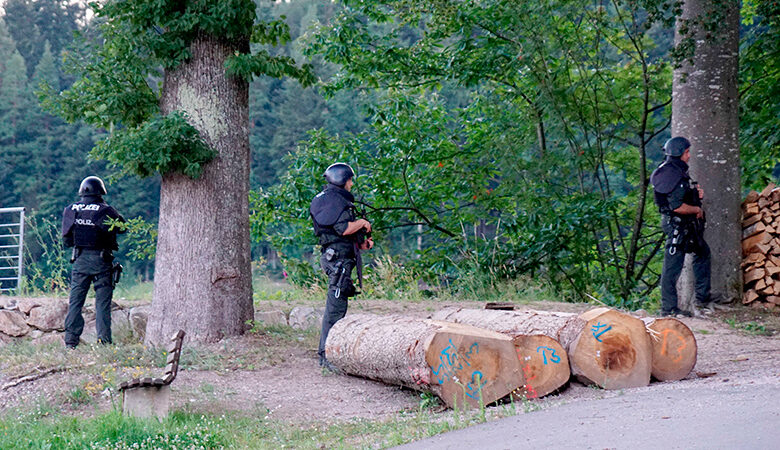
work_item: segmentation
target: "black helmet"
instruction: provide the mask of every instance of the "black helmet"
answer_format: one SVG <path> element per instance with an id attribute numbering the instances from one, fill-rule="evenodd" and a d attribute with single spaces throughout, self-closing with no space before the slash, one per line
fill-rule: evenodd
<path id="1" fill-rule="evenodd" d="M 328 183 L 341 187 L 345 185 L 349 179 L 352 179 L 355 175 L 353 170 L 347 163 L 334 163 L 326 169 L 323 175 Z"/>
<path id="2" fill-rule="evenodd" d="M 689 140 L 684 137 L 679 136 L 669 139 L 664 145 L 664 154 L 668 156 L 675 157 L 681 157 L 687 148 L 688 149 L 691 145 Z"/>
<path id="3" fill-rule="evenodd" d="M 103 195 L 107 194 L 104 183 L 99 177 L 93 176 L 89 176 L 82 181 L 78 193 L 79 196 L 96 196 Z"/>

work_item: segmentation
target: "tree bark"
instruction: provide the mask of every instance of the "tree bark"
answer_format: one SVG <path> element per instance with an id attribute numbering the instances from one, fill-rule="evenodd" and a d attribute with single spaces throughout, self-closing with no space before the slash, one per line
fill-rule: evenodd
<path id="1" fill-rule="evenodd" d="M 676 381 L 685 378 L 694 367 L 697 359 L 697 343 L 691 330 L 682 322 L 673 318 L 664 318 L 658 319 L 649 318 L 643 319 L 652 338 L 653 356 L 651 374 L 654 378 L 660 381 Z"/>
<path id="2" fill-rule="evenodd" d="M 186 330 L 188 340 L 212 342 L 227 336 L 242 334 L 253 315 L 251 283 L 248 197 L 249 183 L 248 82 L 225 75 L 224 62 L 238 49 L 238 44 L 225 42 L 207 35 L 198 35 L 191 44 L 191 58 L 173 70 L 166 72 L 160 106 L 164 115 L 176 110 L 186 111 L 192 125 L 200 131 L 202 138 L 219 154 L 205 166 L 202 177 L 195 180 L 177 172 L 162 177 L 153 303 L 145 338 L 147 344 L 162 344 L 178 329 Z"/>
<path id="3" fill-rule="evenodd" d="M 434 313 L 433 319 L 465 323 L 514 336 L 541 334 L 557 340 L 567 353 L 572 374 L 585 384 L 595 384 L 607 389 L 617 389 L 649 385 L 652 360 L 652 346 L 643 321 L 607 308 L 598 308 L 580 315 L 559 312 L 471 310 L 450 308 Z"/>
<path id="4" fill-rule="evenodd" d="M 403 316 L 377 316 L 365 314 L 351 314 L 337 322 L 330 331 L 326 344 L 326 355 L 329 362 L 346 373 L 436 394 L 450 407 L 476 407 L 489 404 L 504 397 L 524 385 L 523 373 L 511 338 L 502 334 L 466 325 L 410 318 Z"/>
<path id="5" fill-rule="evenodd" d="M 690 172 L 693 179 L 699 182 L 705 192 L 704 207 L 707 214 L 707 226 L 705 237 L 712 252 L 712 290 L 730 301 L 740 298 L 742 290 L 740 241 L 741 237 L 740 216 L 741 185 L 740 176 L 738 101 L 738 88 L 739 2 L 732 0 L 713 2 L 706 0 L 686 0 L 683 4 L 681 16 L 678 21 L 675 39 L 678 44 L 684 38 L 680 30 L 684 24 L 690 25 L 695 47 L 692 65 L 686 61 L 674 72 L 672 112 L 672 136 L 686 136 L 691 142 Z M 689 258 L 687 258 L 677 301 L 683 309 L 692 310 L 693 286 Z M 714 25 L 715 29 L 709 32 L 703 29 L 702 21 Z"/>

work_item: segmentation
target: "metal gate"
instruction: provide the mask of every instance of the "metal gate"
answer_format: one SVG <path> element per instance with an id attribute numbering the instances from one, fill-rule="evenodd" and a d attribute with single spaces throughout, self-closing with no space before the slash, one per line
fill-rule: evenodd
<path id="1" fill-rule="evenodd" d="M 23 272 L 24 217 L 25 207 L 15 207 L 13 208 L 0 208 L 0 292 L 13 291 L 18 291 L 21 286 Z"/>

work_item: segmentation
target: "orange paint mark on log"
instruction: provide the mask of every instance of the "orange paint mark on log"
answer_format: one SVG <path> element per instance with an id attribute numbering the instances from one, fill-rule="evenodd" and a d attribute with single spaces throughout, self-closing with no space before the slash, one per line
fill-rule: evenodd
<path id="1" fill-rule="evenodd" d="M 687 343 L 677 331 L 672 329 L 666 329 L 661 332 L 663 338 L 662 343 L 661 351 L 660 352 L 662 356 L 668 357 L 674 362 L 679 362 L 683 356 L 682 351 L 687 347 Z M 668 355 L 668 348 L 670 347 L 669 338 L 669 333 L 673 333 L 673 338 L 676 338 L 679 342 L 679 343 L 675 350 L 677 352 L 677 356 L 674 358 Z"/>

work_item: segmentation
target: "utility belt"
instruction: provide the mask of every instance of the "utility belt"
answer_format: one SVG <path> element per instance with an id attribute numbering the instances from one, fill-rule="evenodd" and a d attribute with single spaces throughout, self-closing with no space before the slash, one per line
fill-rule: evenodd
<path id="1" fill-rule="evenodd" d="M 323 257 L 327 262 L 332 263 L 329 275 L 330 279 L 329 283 L 331 283 L 335 289 L 334 293 L 336 298 L 345 297 L 351 297 L 359 294 L 354 284 L 351 279 L 351 274 L 352 270 L 355 265 L 355 257 L 346 257 L 340 254 L 333 247 L 323 250 Z"/>
<path id="2" fill-rule="evenodd" d="M 322 245 L 322 252 L 328 261 L 339 259 L 356 259 L 355 243 L 351 241 L 340 239 L 340 240 L 327 243 Z"/>
<path id="3" fill-rule="evenodd" d="M 101 255 L 100 256 L 104 262 L 112 263 L 111 267 L 107 272 L 110 272 L 111 278 L 111 284 L 114 288 L 119 281 L 120 281 L 123 270 L 123 266 L 118 262 L 114 261 L 114 257 L 111 249 L 100 249 L 85 247 L 74 247 L 70 261 L 72 264 L 83 254 Z M 101 273 L 97 275 L 101 275 L 106 272 L 101 272 Z"/>
<path id="4" fill-rule="evenodd" d="M 704 228 L 703 223 L 694 217 L 690 218 L 672 214 L 666 216 L 671 228 L 670 241 L 668 244 L 668 251 L 671 256 L 680 251 L 684 253 L 690 253 L 695 252 L 704 245 L 704 240 L 703 236 Z"/>
<path id="5" fill-rule="evenodd" d="M 88 247 L 73 247 L 72 253 L 70 261 L 72 264 L 80 255 L 85 254 L 100 255 L 103 260 L 107 262 L 113 262 L 113 254 L 111 249 L 103 249 Z"/>

